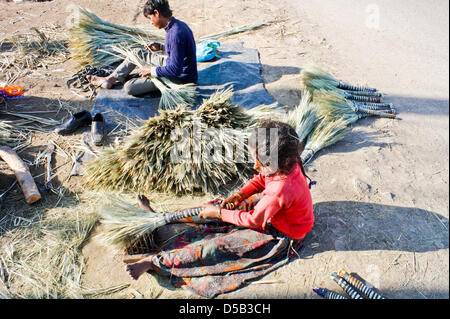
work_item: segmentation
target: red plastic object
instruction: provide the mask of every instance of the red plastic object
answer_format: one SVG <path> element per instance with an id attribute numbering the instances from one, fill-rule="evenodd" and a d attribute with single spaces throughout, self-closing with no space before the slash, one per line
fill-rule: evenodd
<path id="1" fill-rule="evenodd" d="M 23 95 L 23 88 L 17 85 L 5 85 L 4 87 L 0 86 L 0 93 L 7 98 L 16 97 Z"/>

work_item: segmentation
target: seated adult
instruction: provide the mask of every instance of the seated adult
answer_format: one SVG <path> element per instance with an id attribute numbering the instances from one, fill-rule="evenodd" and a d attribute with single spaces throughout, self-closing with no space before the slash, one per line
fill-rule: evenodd
<path id="1" fill-rule="evenodd" d="M 166 34 L 165 44 L 154 42 L 148 45 L 149 50 L 140 50 L 137 54 L 144 55 L 150 55 L 151 66 L 145 66 L 137 70 L 140 77 L 130 79 L 130 73 L 135 70 L 136 65 L 126 59 L 117 67 L 111 75 L 107 77 L 91 76 L 87 78 L 93 85 L 107 89 L 111 88 L 118 82 L 123 83 L 126 91 L 129 95 L 137 96 L 149 93 L 158 90 L 149 77 L 165 77 L 178 84 L 196 83 L 198 79 L 197 63 L 196 58 L 196 45 L 192 31 L 186 23 L 173 17 L 169 4 L 167 0 L 148 0 L 144 6 L 143 11 L 144 16 L 151 20 L 152 24 L 159 29 L 165 28 Z"/>

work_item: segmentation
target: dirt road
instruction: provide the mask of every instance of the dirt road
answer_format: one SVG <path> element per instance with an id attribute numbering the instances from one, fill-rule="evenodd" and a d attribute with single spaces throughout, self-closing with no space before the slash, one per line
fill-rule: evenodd
<path id="1" fill-rule="evenodd" d="M 189 24 L 197 37 L 245 24 L 275 20 L 274 25 L 232 37 L 222 41 L 244 41 L 244 46 L 259 49 L 262 66 L 262 75 L 267 91 L 282 104 L 295 106 L 300 98 L 298 76 L 303 64 L 314 61 L 341 79 L 354 84 L 366 84 L 387 93 L 386 101 L 394 104 L 402 120 L 371 118 L 358 121 L 344 140 L 320 152 L 307 170 L 310 176 L 319 183 L 311 189 L 315 205 L 316 225 L 306 240 L 300 258 L 263 278 L 266 284 L 253 284 L 218 298 L 318 298 L 312 291 L 313 286 L 340 291 L 328 275 L 342 268 L 360 274 L 389 298 L 449 298 L 449 251 L 448 240 L 449 196 L 448 183 L 449 179 L 448 24 L 448 1 L 421 1 L 281 0 L 276 2 L 265 0 L 201 0 L 170 0 L 175 16 Z M 61 1 L 16 4 L 0 2 L 0 27 L 2 37 L 48 24 L 59 24 L 61 35 L 67 35 L 67 21 L 72 2 L 87 8 L 107 20 L 130 25 L 149 26 L 137 7 L 144 1 L 132 0 L 123 1 L 89 0 Z M 87 265 L 83 278 L 90 286 L 105 287 L 129 282 L 144 297 L 156 296 L 150 291 L 151 276 L 134 283 L 126 274 L 120 257 L 93 240 L 84 249 Z M 64 89 L 65 78 L 77 71 L 71 60 L 42 71 L 45 80 L 31 76 L 21 79 L 29 98 L 22 104 L 36 107 L 40 102 L 69 103 L 73 108 L 89 106 Z M 112 297 L 128 298 L 130 290 Z M 159 297 L 172 297 L 171 291 L 165 291 Z M 44 147 L 46 141 L 37 141 L 35 147 Z M 199 200 L 189 199 L 193 204 Z M 64 69 L 63 73 L 53 70 Z"/>

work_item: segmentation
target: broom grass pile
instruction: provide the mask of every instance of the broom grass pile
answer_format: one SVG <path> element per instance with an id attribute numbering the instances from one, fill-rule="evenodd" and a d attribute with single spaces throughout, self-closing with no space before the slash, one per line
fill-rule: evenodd
<path id="1" fill-rule="evenodd" d="M 38 29 L 34 27 L 30 28 L 30 32 L 26 32 L 15 35 L 9 38 L 0 39 L 0 45 L 14 52 L 13 56 L 9 54 L 0 55 L 0 78 L 9 83 L 12 83 L 25 74 L 42 67 L 46 68 L 49 66 L 65 62 L 69 57 L 68 45 L 67 41 L 59 38 L 61 33 L 57 26 L 48 26 Z"/>
<path id="2" fill-rule="evenodd" d="M 148 78 L 151 80 L 161 93 L 159 108 L 164 109 L 172 109 L 181 104 L 193 105 L 195 103 L 197 96 L 196 86 L 193 84 L 176 84 L 167 78 L 152 77 Z M 119 57 L 128 60 L 139 68 L 151 65 L 150 55 L 141 56 L 137 51 L 123 46 L 110 45 L 111 54 Z"/>
<path id="3" fill-rule="evenodd" d="M 217 92 L 204 100 L 197 110 L 192 110 L 182 104 L 172 110 L 160 110 L 158 115 L 145 121 L 125 141 L 122 147 L 103 151 L 98 158 L 87 165 L 85 180 L 87 186 L 97 189 L 144 192 L 157 191 L 175 194 L 216 193 L 226 184 L 233 181 L 242 183 L 248 176 L 251 170 L 248 162 L 249 156 L 246 144 L 242 141 L 247 137 L 249 129 L 257 122 L 242 107 L 234 105 L 231 101 L 233 93 L 232 88 Z M 261 108 L 259 112 L 264 113 L 267 109 Z"/>
<path id="4" fill-rule="evenodd" d="M 78 62 L 82 66 L 87 65 L 100 66 L 109 65 L 120 62 L 120 58 L 100 49 L 107 49 L 113 45 L 121 45 L 126 46 L 131 49 L 141 47 L 140 43 L 136 41 L 137 36 L 144 39 L 147 43 L 153 41 L 164 41 L 164 37 L 154 34 L 149 31 L 140 28 L 112 23 L 102 19 L 87 9 L 80 7 L 74 24 L 70 29 L 70 35 L 69 48 L 72 58 Z"/>
<path id="5" fill-rule="evenodd" d="M 141 28 L 121 25 L 104 20 L 85 8 L 79 7 L 79 13 L 74 25 L 70 30 L 71 38 L 69 44 L 69 48 L 73 58 L 82 66 L 86 65 L 101 66 L 109 65 L 122 61 L 117 55 L 111 55 L 108 49 L 112 46 L 122 45 L 131 49 L 147 47 L 147 44 L 151 42 L 165 42 L 165 37 L 151 32 Z M 244 25 L 222 32 L 208 35 L 199 38 L 198 43 L 208 39 L 217 39 L 252 30 L 271 24 L 271 22 L 266 22 L 262 23 Z"/>

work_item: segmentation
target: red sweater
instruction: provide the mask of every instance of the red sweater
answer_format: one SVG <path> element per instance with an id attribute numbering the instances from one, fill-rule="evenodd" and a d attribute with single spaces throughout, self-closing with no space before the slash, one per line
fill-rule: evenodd
<path id="1" fill-rule="evenodd" d="M 260 200 L 251 211 L 235 210 L 222 209 L 221 213 L 223 221 L 237 225 L 255 229 L 264 230 L 268 221 L 278 230 L 289 237 L 295 239 L 301 239 L 312 229 L 314 221 L 313 209 L 313 205 L 311 196 L 306 178 L 303 174 L 298 163 L 295 169 L 291 174 L 284 176 L 266 176 L 263 174 L 256 175 L 240 190 L 248 196 L 258 193 L 263 192 Z"/>

